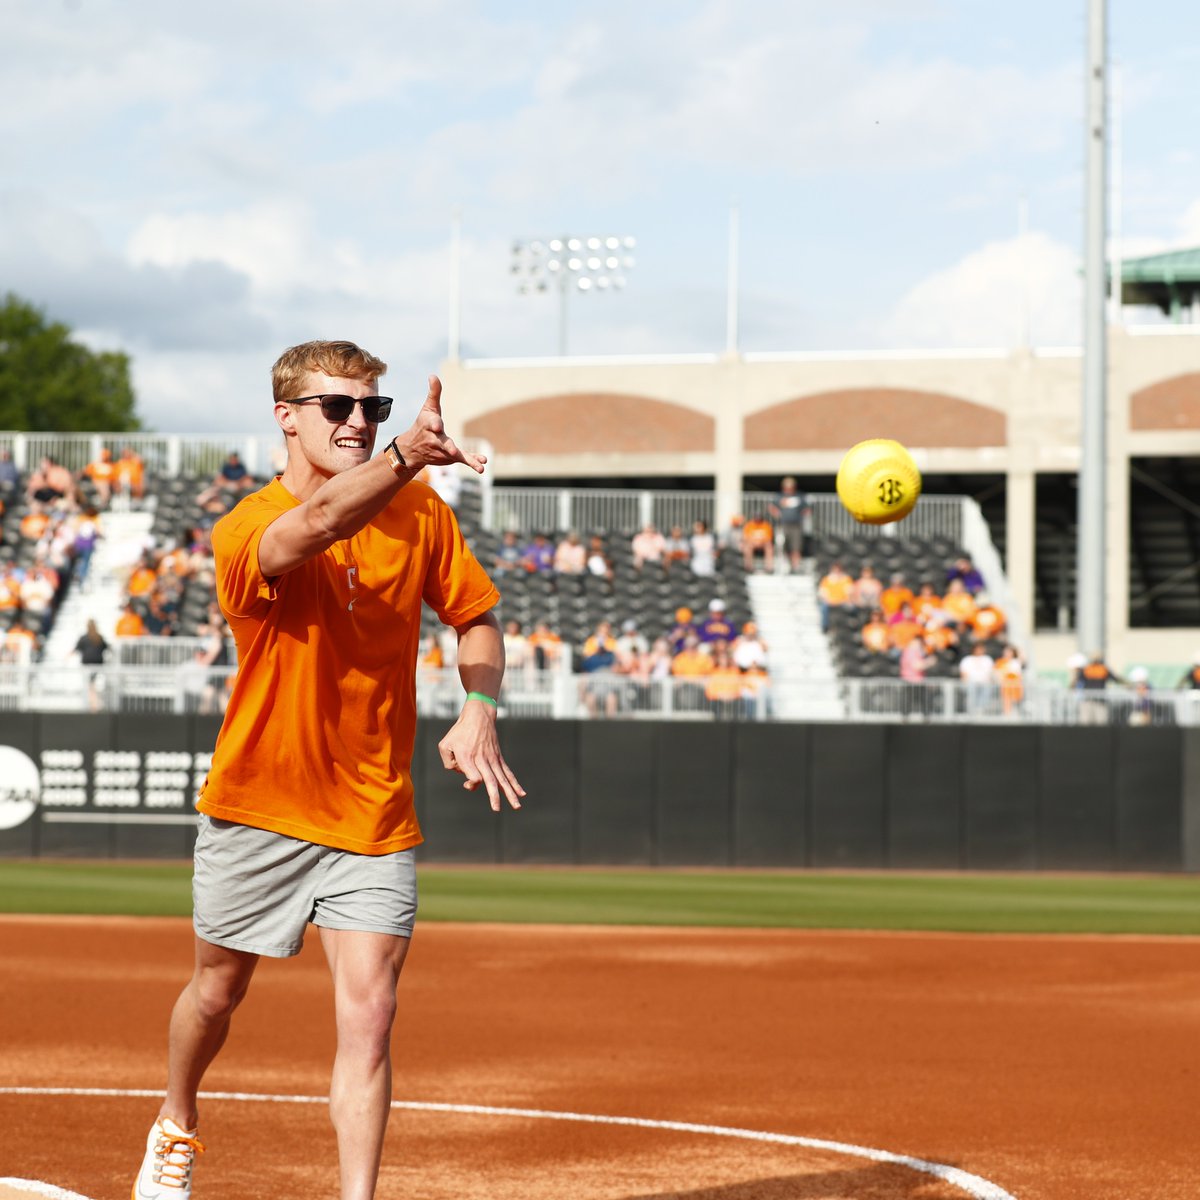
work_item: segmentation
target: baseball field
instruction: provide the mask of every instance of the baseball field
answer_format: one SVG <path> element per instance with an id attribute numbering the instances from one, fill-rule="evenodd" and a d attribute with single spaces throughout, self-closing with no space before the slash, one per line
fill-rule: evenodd
<path id="1" fill-rule="evenodd" d="M 1200 882 L 1186 877 L 949 875 L 447 868 L 421 868 L 422 917 L 402 982 L 394 1052 L 396 1100 L 378 1195 L 389 1198 L 788 1200 L 1113 1197 L 1154 1200 L 1200 1196 L 1190 1117 L 1200 1078 Z M 185 864 L 38 863 L 0 863 L 0 1197 L 39 1195 L 125 1200 L 162 1084 L 168 1011 L 190 970 L 189 871 Z M 196 1200 L 336 1196 L 334 1139 L 322 1106 L 334 1044 L 330 988 L 316 937 L 294 961 L 263 961 L 225 1049 L 206 1078 Z"/>

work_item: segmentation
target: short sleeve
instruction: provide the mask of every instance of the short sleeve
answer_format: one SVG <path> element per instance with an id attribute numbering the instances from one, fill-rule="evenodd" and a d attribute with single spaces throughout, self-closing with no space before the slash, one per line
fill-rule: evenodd
<path id="1" fill-rule="evenodd" d="M 494 607 L 500 597 L 499 592 L 468 546 L 452 510 L 442 501 L 435 499 L 432 507 L 433 535 L 428 568 L 423 593 L 424 600 L 444 624 L 452 626 L 462 625 Z"/>
<path id="2" fill-rule="evenodd" d="M 281 508 L 255 497 L 238 505 L 212 528 L 212 540 L 217 579 L 217 593 L 222 608 L 228 615 L 249 616 L 276 597 L 275 582 L 264 577 L 259 566 L 259 544 L 264 531 L 283 512 Z"/>

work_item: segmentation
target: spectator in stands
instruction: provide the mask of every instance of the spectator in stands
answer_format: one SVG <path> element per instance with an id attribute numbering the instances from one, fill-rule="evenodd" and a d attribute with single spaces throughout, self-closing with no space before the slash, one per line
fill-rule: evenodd
<path id="1" fill-rule="evenodd" d="M 223 712 L 228 700 L 231 677 L 225 669 L 230 665 L 229 640 L 230 632 L 218 604 L 211 604 L 208 608 L 206 621 L 197 626 L 197 635 L 203 639 L 203 643 L 194 656 L 194 664 L 198 667 L 211 670 L 205 677 L 200 695 L 199 712 L 206 714 Z"/>
<path id="2" fill-rule="evenodd" d="M 666 539 L 653 523 L 648 523 L 633 537 L 631 543 L 633 566 L 639 573 L 646 564 L 661 569 L 665 569 L 664 559 L 666 548 Z"/>
<path id="3" fill-rule="evenodd" d="M 927 671 L 935 665 L 936 659 L 928 653 L 921 637 L 914 637 L 902 648 L 899 658 L 898 674 L 901 681 L 909 686 L 902 689 L 901 702 L 901 711 L 906 716 L 916 715 L 925 716 L 929 711 L 927 690 L 924 685 Z"/>
<path id="4" fill-rule="evenodd" d="M 1077 686 L 1084 695 L 1080 705 L 1080 723 L 1085 724 L 1107 724 L 1109 719 L 1109 707 L 1104 693 L 1110 683 L 1123 684 L 1127 682 L 1108 666 L 1101 651 L 1094 651 L 1077 671 Z"/>
<path id="5" fill-rule="evenodd" d="M 915 597 L 911 589 L 907 584 L 903 573 L 897 572 L 891 575 L 889 585 L 881 594 L 879 606 L 887 617 L 891 618 L 906 604 L 911 605 Z"/>
<path id="6" fill-rule="evenodd" d="M 114 484 L 114 492 L 128 502 L 140 502 L 145 494 L 144 462 L 129 445 L 122 449 L 116 464 Z"/>
<path id="7" fill-rule="evenodd" d="M 505 649 L 506 667 L 506 684 L 523 680 L 531 670 L 534 660 L 534 652 L 519 620 L 509 619 L 504 624 L 503 640 Z"/>
<path id="8" fill-rule="evenodd" d="M 23 573 L 19 570 L 14 562 L 10 559 L 5 561 L 0 568 L 0 614 L 14 613 L 20 611 L 20 590 Z"/>
<path id="9" fill-rule="evenodd" d="M 157 637 L 170 637 L 175 635 L 177 631 L 176 623 L 173 615 L 168 609 L 164 594 L 156 587 L 149 594 L 143 621 L 146 635 Z"/>
<path id="10" fill-rule="evenodd" d="M 35 660 L 39 648 L 39 639 L 35 631 L 29 628 L 23 615 L 19 612 L 14 618 L 5 635 L 3 644 L 5 660 L 20 665 L 27 665 Z"/>
<path id="11" fill-rule="evenodd" d="M 1177 688 L 1195 691 L 1200 691 L 1200 651 L 1194 656 L 1193 664 L 1177 684 Z"/>
<path id="12" fill-rule="evenodd" d="M 112 451 L 107 447 L 102 447 L 97 458 L 85 466 L 80 476 L 89 480 L 95 490 L 97 504 L 101 508 L 108 508 L 116 475 L 116 466 L 113 460 Z"/>
<path id="13" fill-rule="evenodd" d="M 745 520 L 743 514 L 735 513 L 730 519 L 729 525 L 720 539 L 719 553 L 728 553 L 739 558 L 743 556 L 743 531 Z"/>
<path id="14" fill-rule="evenodd" d="M 705 647 L 710 647 L 717 642 L 730 643 L 736 635 L 736 629 L 726 616 L 726 602 L 719 597 L 711 600 L 708 606 L 708 616 L 700 623 L 698 631 L 701 644 Z"/>
<path id="15" fill-rule="evenodd" d="M 905 602 L 899 610 L 887 619 L 890 644 L 897 651 L 902 651 L 914 640 L 922 640 L 923 630 L 914 613 L 911 604 Z"/>
<path id="16" fill-rule="evenodd" d="M 20 473 L 13 460 L 10 451 L 4 447 L 0 452 L 0 512 L 12 504 L 20 489 Z"/>
<path id="17" fill-rule="evenodd" d="M 1150 689 L 1149 674 L 1144 666 L 1135 666 L 1128 672 L 1128 680 L 1134 691 L 1134 695 L 1127 722 L 1133 726 L 1148 726 L 1154 722 L 1154 700 Z"/>
<path id="18" fill-rule="evenodd" d="M 704 687 L 693 682 L 702 679 L 712 671 L 712 659 L 701 647 L 697 634 L 688 632 L 679 651 L 674 655 L 671 666 L 672 675 L 677 679 L 687 681 L 676 686 L 676 707 L 683 711 L 699 711 L 703 709 Z"/>
<path id="19" fill-rule="evenodd" d="M 553 575 L 554 567 L 555 551 L 546 534 L 539 532 L 534 534 L 532 540 L 522 549 L 522 561 L 528 572 L 545 575 Z"/>
<path id="20" fill-rule="evenodd" d="M 699 629 L 693 622 L 693 614 L 690 608 L 682 606 L 675 610 L 675 623 L 666 636 L 673 655 L 679 653 L 688 635 L 694 635 L 699 643 Z"/>
<path id="21" fill-rule="evenodd" d="M 767 573 L 773 573 L 775 557 L 775 531 L 770 521 L 763 514 L 748 520 L 743 524 L 741 537 L 744 569 L 748 575 L 757 571 L 760 561 L 763 570 Z"/>
<path id="22" fill-rule="evenodd" d="M 744 672 L 757 667 L 765 670 L 767 665 L 767 645 L 760 637 L 756 622 L 749 621 L 744 624 L 740 633 L 731 644 L 731 654 L 736 665 Z"/>
<path id="23" fill-rule="evenodd" d="M 79 663 L 84 667 L 102 667 L 111 648 L 100 632 L 94 619 L 88 619 L 85 632 L 76 643 L 71 655 L 77 655 Z M 97 670 L 86 671 L 89 711 L 98 712 L 101 707 L 101 689 L 103 682 L 103 673 Z"/>
<path id="24" fill-rule="evenodd" d="M 1000 692 L 1002 711 L 1005 716 L 1010 716 L 1019 710 L 1023 698 L 1024 688 L 1024 664 L 1015 647 L 1011 645 L 1005 645 L 995 664 L 995 673 Z"/>
<path id="25" fill-rule="evenodd" d="M 947 572 L 947 587 L 956 580 L 960 581 L 968 592 L 973 595 L 984 587 L 984 581 L 982 575 L 974 566 L 969 556 L 963 555 L 956 559 L 953 565 Z"/>
<path id="26" fill-rule="evenodd" d="M 934 654 L 955 649 L 960 642 L 954 625 L 941 609 L 935 609 L 929 614 L 924 623 L 923 639 L 928 650 Z"/>
<path id="27" fill-rule="evenodd" d="M 995 679 L 995 664 L 982 642 L 977 642 L 973 647 L 971 652 L 963 657 L 959 665 L 960 678 L 967 688 L 967 711 L 974 716 L 984 715 L 991 711 L 991 702 L 996 690 Z"/>
<path id="28" fill-rule="evenodd" d="M 947 591 L 942 601 L 942 610 L 945 617 L 955 625 L 960 633 L 969 630 L 976 607 L 975 599 L 967 589 L 961 579 L 954 579 L 949 583 Z"/>
<path id="29" fill-rule="evenodd" d="M 663 566 L 665 571 L 673 567 L 686 565 L 690 562 L 691 552 L 690 543 L 681 526 L 673 525 L 664 543 Z"/>
<path id="30" fill-rule="evenodd" d="M 606 715 L 611 716 L 616 714 L 619 702 L 620 683 L 611 677 L 616 664 L 616 643 L 610 622 L 600 621 L 594 633 L 584 642 L 580 663 L 580 671 L 586 675 L 595 677 L 583 682 L 582 695 L 585 705 L 592 716 Z"/>
<path id="31" fill-rule="evenodd" d="M 126 590 L 131 597 L 139 597 L 148 596 L 153 589 L 158 579 L 157 565 L 153 553 L 145 552 L 131 572 L 126 585 Z"/>
<path id="32" fill-rule="evenodd" d="M 49 528 L 51 523 L 49 514 L 39 507 L 32 507 L 21 519 L 19 526 L 19 534 L 24 541 L 37 543 Z"/>
<path id="33" fill-rule="evenodd" d="M 942 608 L 942 598 L 937 595 L 931 582 L 925 581 L 920 586 L 919 590 L 912 603 L 912 607 L 917 620 L 923 625 L 927 624 L 934 613 L 939 613 Z"/>
<path id="34" fill-rule="evenodd" d="M 863 625 L 860 634 L 863 645 L 872 653 L 887 654 L 891 648 L 891 641 L 888 625 L 882 609 L 874 609 L 869 620 Z"/>
<path id="35" fill-rule="evenodd" d="M 535 626 L 528 639 L 533 655 L 533 659 L 538 669 L 550 669 L 557 665 L 561 658 L 562 642 L 558 634 L 552 630 L 547 622 L 541 620 Z"/>
<path id="36" fill-rule="evenodd" d="M 493 561 L 493 572 L 499 576 L 510 574 L 523 573 L 526 569 L 523 563 L 522 551 L 518 544 L 516 531 L 509 530 L 504 533 L 500 545 L 497 549 Z"/>
<path id="37" fill-rule="evenodd" d="M 75 584 L 86 591 L 91 563 L 98 541 L 102 535 L 99 515 L 95 507 L 88 506 L 73 524 L 72 555 Z"/>
<path id="38" fill-rule="evenodd" d="M 242 461 L 238 452 L 234 450 L 229 453 L 226 459 L 217 472 L 209 486 L 196 497 L 197 504 L 203 507 L 219 497 L 224 498 L 226 510 L 230 509 L 242 494 L 255 489 L 256 482 Z"/>
<path id="39" fill-rule="evenodd" d="M 834 562 L 818 584 L 817 593 L 822 631 L 828 632 L 830 620 L 830 609 L 841 608 L 851 603 L 854 590 L 854 581 L 839 562 Z"/>
<path id="40" fill-rule="evenodd" d="M 864 564 L 860 569 L 860 573 L 854 584 L 851 601 L 854 607 L 863 610 L 869 611 L 879 606 L 883 589 L 882 583 L 875 574 L 873 567 L 869 564 Z"/>
<path id="41" fill-rule="evenodd" d="M 717 559 L 716 539 L 709 529 L 707 522 L 702 519 L 694 521 L 690 542 L 690 563 L 692 574 L 703 577 L 710 577 L 715 574 Z"/>
<path id="42" fill-rule="evenodd" d="M 115 627 L 115 637 L 120 638 L 136 638 L 145 636 L 146 628 L 141 616 L 131 601 L 127 602 L 124 607 Z"/>
<path id="43" fill-rule="evenodd" d="M 705 696 L 709 707 L 718 717 L 729 718 L 748 716 L 747 691 L 741 671 L 732 660 L 727 642 L 715 642 L 712 647 L 710 672 L 705 678 Z"/>
<path id="44" fill-rule="evenodd" d="M 26 485 L 26 498 L 28 503 L 39 511 L 45 512 L 60 502 L 71 505 L 75 495 L 75 481 L 70 471 L 48 455 L 42 458 L 37 468 L 30 476 Z"/>
<path id="45" fill-rule="evenodd" d="M 586 568 L 588 577 L 603 580 L 611 593 L 614 572 L 611 562 L 608 557 L 603 537 L 596 535 L 592 535 L 589 540 L 586 562 Z"/>
<path id="46" fill-rule="evenodd" d="M 28 569 L 20 585 L 20 600 L 22 612 L 28 624 L 42 638 L 47 634 L 54 615 L 54 605 L 58 585 L 56 577 L 51 574 L 50 569 L 40 564 L 36 564 Z"/>
<path id="47" fill-rule="evenodd" d="M 627 665 L 631 660 L 636 661 L 649 653 L 649 644 L 645 636 L 639 631 L 637 621 L 632 618 L 628 618 L 622 622 L 620 635 L 616 638 L 615 645 L 618 666 Z"/>
<path id="48" fill-rule="evenodd" d="M 768 510 L 777 523 L 782 537 L 784 553 L 788 556 L 791 573 L 799 572 L 804 550 L 804 524 L 811 510 L 810 499 L 798 490 L 797 480 L 790 476 L 782 479 L 780 492 Z"/>
<path id="49" fill-rule="evenodd" d="M 669 641 L 664 636 L 655 640 L 651 647 L 645 664 L 646 674 L 649 680 L 654 681 L 662 680 L 670 677 L 672 668 L 673 656 Z"/>
<path id="50" fill-rule="evenodd" d="M 571 529 L 554 550 L 553 568 L 557 575 L 582 576 L 586 570 L 587 560 L 587 552 L 581 541 L 577 531 Z"/>
<path id="51" fill-rule="evenodd" d="M 1006 629 L 1006 619 L 1002 611 L 990 602 L 986 594 L 981 591 L 974 598 L 977 607 L 969 619 L 973 639 L 980 641 L 989 641 L 996 638 Z"/>

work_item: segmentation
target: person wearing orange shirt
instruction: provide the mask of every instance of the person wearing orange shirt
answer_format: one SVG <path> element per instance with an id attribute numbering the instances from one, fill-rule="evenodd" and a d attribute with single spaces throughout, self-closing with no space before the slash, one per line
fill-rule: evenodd
<path id="1" fill-rule="evenodd" d="M 705 678 L 705 696 L 713 710 L 720 715 L 738 715 L 743 712 L 746 693 L 742 673 L 733 662 L 727 644 L 718 642 L 713 645 L 711 670 Z"/>
<path id="2" fill-rule="evenodd" d="M 116 469 L 111 450 L 107 447 L 102 447 L 97 458 L 88 464 L 83 470 L 82 475 L 90 480 L 95 490 L 97 503 L 100 508 L 106 508 L 109 503 L 116 474 Z"/>
<path id="3" fill-rule="evenodd" d="M 931 582 L 921 583 L 920 589 L 912 602 L 913 613 L 922 625 L 926 625 L 934 613 L 940 612 L 942 605 L 941 597 L 937 595 Z"/>
<path id="4" fill-rule="evenodd" d="M 562 638 L 544 621 L 537 624 L 527 640 L 539 669 L 547 669 L 557 664 L 562 654 Z"/>
<path id="5" fill-rule="evenodd" d="M 975 598 L 976 608 L 969 620 L 973 636 L 976 640 L 987 641 L 997 637 L 1005 630 L 1006 620 L 1002 611 L 990 602 L 984 594 L 980 593 Z"/>
<path id="6" fill-rule="evenodd" d="M 883 611 L 878 609 L 873 612 L 869 621 L 863 625 L 860 635 L 864 646 L 874 653 L 887 653 L 891 646 L 889 627 L 884 617 Z"/>
<path id="7" fill-rule="evenodd" d="M 953 579 L 949 584 L 942 602 L 942 610 L 947 618 L 962 628 L 969 628 L 971 621 L 976 609 L 976 601 L 960 579 Z"/>
<path id="8" fill-rule="evenodd" d="M 917 620 L 910 604 L 904 603 L 898 612 L 892 615 L 888 621 L 888 628 L 889 640 L 892 647 L 902 651 L 915 639 L 919 638 L 923 632 L 920 624 Z"/>
<path id="9" fill-rule="evenodd" d="M 704 704 L 704 689 L 698 682 L 712 672 L 713 660 L 702 648 L 697 633 L 690 632 L 684 637 L 682 645 L 671 661 L 671 674 L 678 680 L 675 690 L 675 707 L 682 711 L 702 711 Z"/>
<path id="10" fill-rule="evenodd" d="M 143 619 L 131 603 L 127 603 L 116 623 L 115 634 L 118 638 L 129 638 L 146 636 L 146 629 Z"/>
<path id="11" fill-rule="evenodd" d="M 126 589 L 130 596 L 141 596 L 148 595 L 153 589 L 158 580 L 159 573 L 152 555 L 144 555 L 132 572 L 127 582 Z"/>
<path id="12" fill-rule="evenodd" d="M 741 539 L 744 567 L 747 574 L 755 573 L 760 556 L 763 568 L 768 574 L 774 571 L 775 531 L 770 521 L 761 515 L 745 521 L 741 529 Z"/>
<path id="13" fill-rule="evenodd" d="M 995 672 L 1000 688 L 1003 713 L 1007 717 L 1017 710 L 1023 698 L 1024 684 L 1024 665 L 1015 647 L 1006 644 L 995 664 Z"/>
<path id="14" fill-rule="evenodd" d="M 851 601 L 855 607 L 866 610 L 871 610 L 879 605 L 883 589 L 882 583 L 875 574 L 873 569 L 869 564 L 865 564 L 861 567 L 859 575 L 855 582 Z"/>
<path id="15" fill-rule="evenodd" d="M 908 586 L 902 573 L 895 573 L 891 576 L 889 585 L 881 594 L 879 607 L 883 610 L 886 617 L 891 618 L 906 604 L 911 605 L 914 599 L 914 594 Z"/>
<path id="16" fill-rule="evenodd" d="M 840 562 L 834 562 L 827 573 L 820 580 L 817 591 L 822 630 L 827 632 L 829 625 L 829 613 L 832 608 L 840 608 L 852 602 L 855 584 L 853 579 L 843 568 Z"/>
<path id="17" fill-rule="evenodd" d="M 144 462 L 131 447 L 127 446 L 123 449 L 115 465 L 113 489 L 119 494 L 129 499 L 140 500 L 144 494 Z"/>
<path id="18" fill-rule="evenodd" d="M 194 855 L 194 972 L 171 1014 L 166 1094 L 148 1138 L 133 1193 L 141 1200 L 188 1200 L 198 1141 L 197 1093 L 206 1070 L 225 1040 L 233 1012 L 248 989 L 259 956 L 287 957 L 299 952 L 308 924 L 317 925 L 332 977 L 337 1042 L 329 1108 L 338 1147 L 342 1200 L 374 1197 L 391 1098 L 390 1043 L 398 981 L 409 943 L 416 901 L 413 851 L 422 839 L 414 808 L 411 768 L 417 714 L 415 680 L 423 601 L 458 635 L 457 668 L 466 695 L 460 714 L 438 747 L 443 766 L 464 776 L 467 791 L 485 790 L 492 809 L 519 808 L 523 790 L 501 753 L 495 719 L 504 666 L 497 591 L 468 548 L 450 506 L 414 477 L 424 466 L 462 463 L 481 473 L 486 459 L 463 451 L 444 433 L 440 381 L 431 375 L 427 397 L 411 428 L 379 450 L 378 427 L 393 406 L 376 385 L 387 364 L 350 342 L 321 341 L 291 347 L 272 367 L 274 418 L 287 444 L 287 464 L 281 475 L 247 497 L 212 528 L 219 600 L 236 644 L 239 668 L 198 805 L 201 814 Z"/>

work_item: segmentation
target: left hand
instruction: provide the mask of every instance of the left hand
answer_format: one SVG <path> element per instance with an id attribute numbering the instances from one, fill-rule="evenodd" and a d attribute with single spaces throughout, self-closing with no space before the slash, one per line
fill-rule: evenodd
<path id="1" fill-rule="evenodd" d="M 520 800 L 526 793 L 505 761 L 500 749 L 495 720 L 495 711 L 480 701 L 468 701 L 455 724 L 440 742 L 438 747 L 444 768 L 465 775 L 464 788 L 472 792 L 483 784 L 487 790 L 492 811 L 501 811 L 501 791 L 512 809 L 521 809 Z"/>

